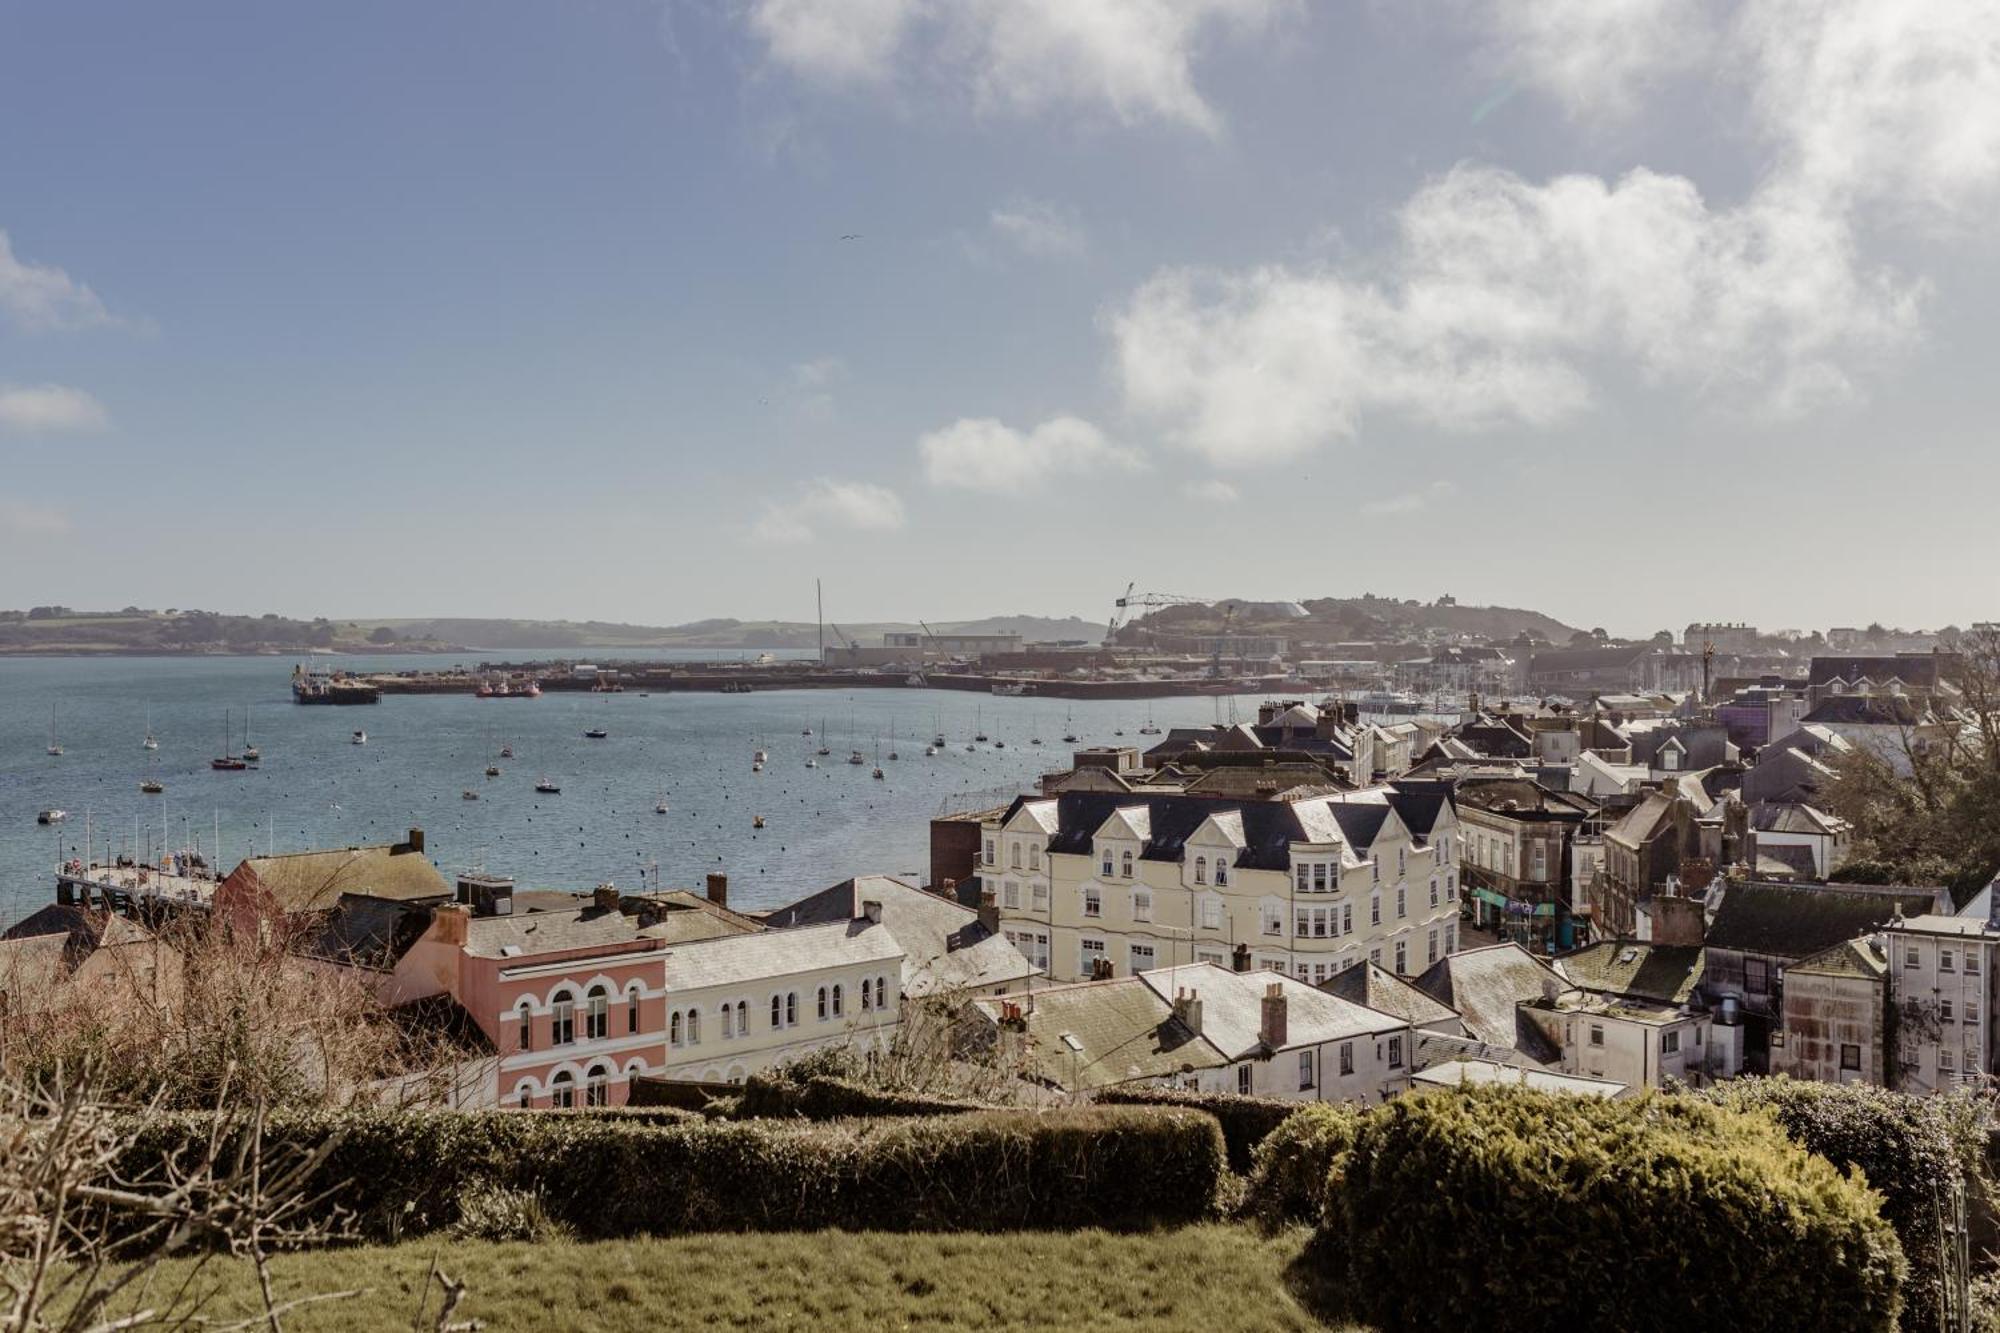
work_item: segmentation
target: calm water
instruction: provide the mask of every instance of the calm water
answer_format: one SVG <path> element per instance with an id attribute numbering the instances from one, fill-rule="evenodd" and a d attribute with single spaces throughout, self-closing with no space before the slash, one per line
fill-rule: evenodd
<path id="1" fill-rule="evenodd" d="M 858 873 L 921 871 L 928 863 L 928 818 L 942 809 L 1003 800 L 1045 771 L 1066 767 L 1065 714 L 1072 707 L 1079 743 L 1145 743 L 1146 702 L 1079 703 L 912 689 L 773 691 L 748 694 L 546 695 L 537 700 L 479 700 L 469 696 L 389 696 L 374 708 L 300 707 L 289 700 L 289 658 L 0 660 L 0 922 L 11 921 L 53 898 L 53 865 L 91 833 L 95 847 L 213 846 L 217 828 L 225 868 L 249 853 L 388 841 L 412 825 L 426 829 L 428 854 L 448 872 L 479 865 L 533 887 L 586 888 L 606 881 L 637 888 L 640 867 L 656 861 L 666 886 L 698 887 L 707 871 L 728 872 L 735 905 L 776 905 Z M 243 773 L 212 772 L 207 762 L 222 749 L 226 708 L 240 749 L 245 709 L 262 767 Z M 1185 697 L 1151 704 L 1159 727 L 1215 721 L 1217 700 Z M 454 658 L 332 659 L 361 670 L 443 665 Z M 873 761 L 879 735 L 886 781 L 844 761 L 851 748 Z M 966 751 L 977 721 L 1003 747 Z M 69 811 L 67 823 L 44 829 L 34 816 L 49 806 Z M 922 751 L 940 727 L 952 743 L 933 759 Z M 167 784 L 164 795 L 142 795 L 137 783 L 150 774 Z M 63 757 L 45 756 L 52 710 Z M 563 785 L 559 796 L 532 790 L 543 774 Z M 756 748 L 770 752 L 763 773 L 750 771 Z M 159 751 L 142 751 L 149 714 Z M 803 767 L 821 742 L 835 752 Z M 595 725 L 610 731 L 605 741 L 582 738 Z M 355 727 L 367 729 L 367 745 L 350 744 Z M 1255 699 L 1237 703 L 1254 720 Z"/>

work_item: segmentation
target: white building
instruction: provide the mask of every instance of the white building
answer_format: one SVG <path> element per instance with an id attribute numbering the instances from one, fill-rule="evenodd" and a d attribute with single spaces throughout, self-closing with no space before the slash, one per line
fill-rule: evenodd
<path id="1" fill-rule="evenodd" d="M 1889 1002 L 1894 1014 L 1895 1049 L 1891 1085 L 1912 1093 L 1943 1091 L 1957 1084 L 1980 1082 L 1994 1070 L 1995 951 L 2000 949 L 2000 913 L 1983 917 L 1927 915 L 1893 919 L 1882 932 L 1887 943 Z"/>
<path id="2" fill-rule="evenodd" d="M 849 921 L 717 939 L 671 949 L 664 959 L 667 1031 L 664 1067 L 642 1071 L 676 1079 L 732 1083 L 816 1049 L 836 1045 L 885 1050 L 901 1020 L 903 948 L 884 925 L 865 916 Z"/>
<path id="3" fill-rule="evenodd" d="M 1568 992 L 1548 1005 L 1561 1038 L 1563 1072 L 1611 1081 L 1636 1088 L 1657 1088 L 1671 1080 L 1701 1082 L 1710 1018 L 1704 1013 L 1650 1001 L 1618 998 L 1586 992 Z"/>
<path id="4" fill-rule="evenodd" d="M 1459 895 L 1456 815 L 1442 794 L 1385 787 L 1332 794 L 1320 786 L 1248 801 L 1181 794 L 1067 792 L 1055 797 L 1025 797 L 983 826 L 979 878 L 997 894 L 1003 932 L 1057 982 L 1137 974 L 1168 964 L 1207 963 L 1282 973 L 1316 984 L 1365 959 L 1403 975 L 1416 975 L 1456 949 Z"/>

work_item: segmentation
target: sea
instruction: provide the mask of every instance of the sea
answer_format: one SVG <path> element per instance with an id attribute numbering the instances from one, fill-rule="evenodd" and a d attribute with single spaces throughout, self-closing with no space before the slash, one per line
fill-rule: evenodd
<path id="1" fill-rule="evenodd" d="M 480 699 L 467 695 L 387 695 L 374 707 L 308 707 L 291 702 L 289 658 L 189 656 L 0 659 L 0 926 L 53 900 L 55 867 L 70 855 L 125 853 L 156 860 L 162 849 L 198 848 L 226 870 L 248 855 L 388 842 L 422 827 L 428 854 L 447 875 L 474 869 L 513 877 L 522 888 L 702 887 L 709 872 L 727 873 L 732 906 L 777 906 L 860 873 L 922 874 L 928 866 L 928 821 L 941 812 L 1001 804 L 1068 764 L 1067 730 L 1083 745 L 1152 743 L 1138 729 L 1255 717 L 1258 696 L 1079 702 L 911 688 L 690 693 L 546 693 L 537 699 Z M 355 671 L 409 670 L 548 656 L 546 651 L 489 649 L 472 655 L 323 656 L 315 661 Z M 211 757 L 244 748 L 245 728 L 263 758 L 250 772 L 212 771 Z M 722 660 L 727 653 L 618 650 L 619 660 Z M 39 826 L 39 810 L 65 810 L 65 822 Z M 534 791 L 543 776 L 562 786 L 555 796 Z M 149 776 L 166 785 L 158 796 L 138 790 Z M 934 757 L 923 752 L 937 733 L 949 742 Z M 759 748 L 769 756 L 760 773 L 751 768 Z M 150 725 L 158 751 L 141 748 Z"/>

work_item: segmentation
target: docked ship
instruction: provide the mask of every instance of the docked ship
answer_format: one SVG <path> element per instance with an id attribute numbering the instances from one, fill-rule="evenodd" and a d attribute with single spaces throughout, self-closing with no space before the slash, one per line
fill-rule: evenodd
<path id="1" fill-rule="evenodd" d="M 341 672 L 336 672 L 323 667 L 295 665 L 292 681 L 292 689 L 295 702 L 301 704 L 330 705 L 374 704 L 379 702 L 380 692 L 378 687 Z"/>

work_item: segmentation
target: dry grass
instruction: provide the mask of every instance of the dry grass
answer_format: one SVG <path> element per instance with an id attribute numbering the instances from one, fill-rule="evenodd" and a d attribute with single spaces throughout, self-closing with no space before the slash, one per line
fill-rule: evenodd
<path id="1" fill-rule="evenodd" d="M 1154 1234 L 928 1234 L 849 1233 L 714 1235 L 598 1243 L 423 1243 L 279 1256 L 272 1265 L 277 1298 L 359 1286 L 371 1289 L 355 1299 L 298 1310 L 285 1320 L 286 1329 L 412 1328 L 433 1262 L 469 1288 L 455 1319 L 477 1319 L 488 1330 L 810 1329 L 815 1333 L 909 1329 L 1225 1329 L 1245 1332 L 1329 1329 L 1297 1301 L 1288 1271 L 1306 1238 L 1301 1230 L 1268 1238 L 1246 1227 L 1210 1225 Z M 259 1307 L 255 1276 L 247 1265 L 215 1264 L 203 1279 L 222 1283 L 209 1317 L 247 1316 Z"/>

